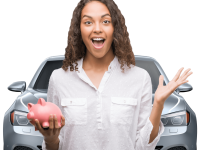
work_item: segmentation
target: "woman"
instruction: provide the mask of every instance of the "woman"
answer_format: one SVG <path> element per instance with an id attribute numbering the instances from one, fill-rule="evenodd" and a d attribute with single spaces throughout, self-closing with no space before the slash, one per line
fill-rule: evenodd
<path id="1" fill-rule="evenodd" d="M 124 18 L 114 1 L 110 0 L 81 0 L 78 4 L 74 11 L 68 37 L 68 45 L 66 49 L 65 57 L 62 68 L 54 70 L 50 78 L 47 96 L 47 101 L 52 102 L 59 106 L 62 112 L 62 126 L 59 128 L 56 117 L 49 118 L 50 125 L 48 130 L 44 130 L 36 119 L 36 126 L 39 131 L 44 137 L 42 149 L 61 150 L 68 149 L 77 150 L 98 150 L 103 149 L 112 150 L 110 149 L 120 150 L 124 149 L 131 150 L 154 150 L 156 145 L 160 138 L 160 135 L 164 132 L 164 127 L 160 119 L 165 101 L 174 90 L 182 84 L 189 81 L 185 79 L 193 72 L 188 73 L 190 69 L 186 70 L 181 77 L 179 77 L 183 69 L 182 67 L 176 75 L 173 80 L 168 83 L 167 86 L 163 86 L 163 76 L 161 75 L 159 79 L 159 84 L 154 97 L 154 104 L 152 109 L 152 88 L 151 79 L 147 71 L 134 65 L 135 61 L 130 42 Z"/>

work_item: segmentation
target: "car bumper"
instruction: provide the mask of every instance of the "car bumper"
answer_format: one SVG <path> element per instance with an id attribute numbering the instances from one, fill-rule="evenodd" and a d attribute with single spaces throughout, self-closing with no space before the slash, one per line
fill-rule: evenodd
<path id="1" fill-rule="evenodd" d="M 4 136 L 4 150 L 14 150 L 17 146 L 18 148 L 18 150 L 39 150 L 41 149 L 43 138 L 42 134 L 38 131 L 35 131 L 35 127 L 33 126 L 12 126 L 12 125 L 10 122 L 9 112 L 4 118 L 3 134 Z"/>

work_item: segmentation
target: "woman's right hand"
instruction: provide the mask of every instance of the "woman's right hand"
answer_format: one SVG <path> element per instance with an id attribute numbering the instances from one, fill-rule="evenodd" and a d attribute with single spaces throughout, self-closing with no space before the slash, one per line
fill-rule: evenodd
<path id="1" fill-rule="evenodd" d="M 44 137 L 45 142 L 49 143 L 53 143 L 58 140 L 58 137 L 60 133 L 61 128 L 65 125 L 65 119 L 63 115 L 62 116 L 62 122 L 61 127 L 58 126 L 58 122 L 56 117 L 52 115 L 53 116 L 52 119 L 50 114 L 49 117 L 49 129 L 47 130 L 43 129 L 38 120 L 36 118 L 35 121 L 35 125 L 36 127 L 39 131 Z"/>

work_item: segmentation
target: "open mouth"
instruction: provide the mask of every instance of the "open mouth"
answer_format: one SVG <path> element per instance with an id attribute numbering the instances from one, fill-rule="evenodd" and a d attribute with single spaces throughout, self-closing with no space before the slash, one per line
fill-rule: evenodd
<path id="1" fill-rule="evenodd" d="M 105 40 L 105 39 L 97 41 L 98 40 L 95 40 L 91 39 L 91 40 L 94 45 L 94 46 L 99 47 L 100 47 L 104 44 Z"/>

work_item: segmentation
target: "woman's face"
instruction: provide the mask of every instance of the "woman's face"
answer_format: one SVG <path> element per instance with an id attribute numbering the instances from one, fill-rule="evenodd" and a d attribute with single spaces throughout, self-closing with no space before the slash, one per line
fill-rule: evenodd
<path id="1" fill-rule="evenodd" d="M 110 13 L 107 7 L 102 3 L 97 1 L 93 1 L 88 3 L 87 3 L 85 7 L 82 9 L 80 26 L 81 34 L 83 41 L 85 44 L 87 49 L 87 53 L 89 53 L 95 57 L 97 58 L 101 58 L 107 54 L 107 52 L 111 52 L 112 50 L 111 43 L 112 45 L 114 28 L 113 26 Z M 97 41 L 98 39 L 95 40 L 97 37 L 105 39 L 103 40 Z"/>

